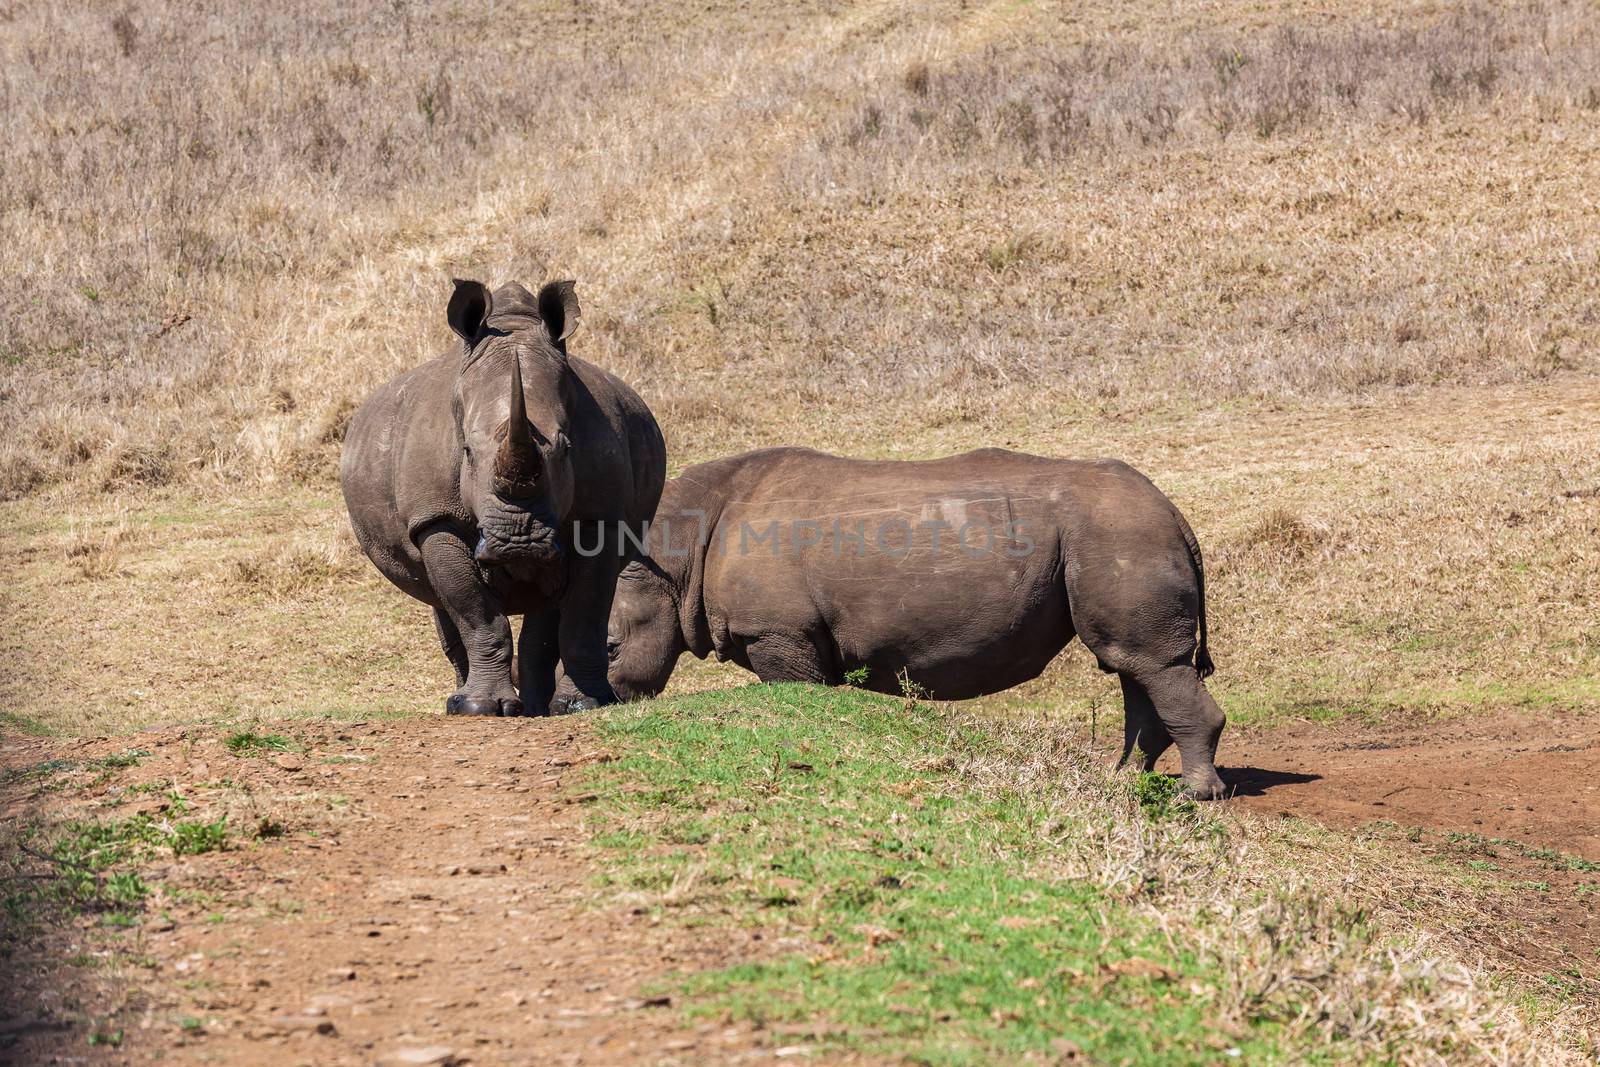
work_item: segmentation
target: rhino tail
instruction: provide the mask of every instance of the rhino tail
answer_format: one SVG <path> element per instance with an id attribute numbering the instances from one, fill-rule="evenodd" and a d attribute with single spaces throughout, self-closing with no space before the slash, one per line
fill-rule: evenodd
<path id="1" fill-rule="evenodd" d="M 1205 583 L 1203 557 L 1198 541 L 1192 529 L 1182 514 L 1174 507 L 1173 513 L 1186 545 L 1194 569 L 1197 586 L 1198 639 L 1194 660 L 1195 669 L 1202 680 L 1213 674 L 1216 669 L 1208 649 L 1208 632 L 1205 601 Z"/>

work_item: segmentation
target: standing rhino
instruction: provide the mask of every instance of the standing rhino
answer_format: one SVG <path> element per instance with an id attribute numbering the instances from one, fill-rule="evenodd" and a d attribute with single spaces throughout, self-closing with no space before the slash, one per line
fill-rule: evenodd
<path id="1" fill-rule="evenodd" d="M 692 467 L 668 484 L 643 549 L 623 570 L 612 609 L 609 642 L 611 684 L 624 700 L 661 692 L 682 652 L 734 661 L 767 681 L 853 682 L 884 693 L 912 685 L 936 699 L 962 699 L 993 693 L 1037 676 L 1075 635 L 1121 680 L 1125 707 L 1124 763 L 1137 747 L 1147 768 L 1175 741 L 1188 791 L 1206 799 L 1223 792 L 1213 761 L 1225 718 L 1203 684 L 1213 667 L 1208 653 L 1201 552 L 1192 531 L 1174 505 L 1142 474 L 1120 461 L 1077 462 L 990 449 L 922 462 L 862 461 L 792 447 L 758 451 Z"/>
<path id="2" fill-rule="evenodd" d="M 378 570 L 401 590 L 433 607 L 438 634 L 460 685 L 445 703 L 449 714 L 513 715 L 582 710 L 615 701 L 606 676 L 606 619 L 623 553 L 617 547 L 625 526 L 639 533 L 657 505 L 666 472 L 664 439 L 648 407 L 623 381 L 565 351 L 581 315 L 572 281 L 549 283 L 536 296 L 514 283 L 493 292 L 477 281 L 457 281 L 446 314 L 464 347 L 403 374 L 375 392 L 355 415 L 345 441 L 340 478 L 356 538 Z M 520 692 L 513 686 L 511 614 L 525 615 L 517 645 Z M 565 668 L 558 693 L 555 677 L 558 658 Z"/>

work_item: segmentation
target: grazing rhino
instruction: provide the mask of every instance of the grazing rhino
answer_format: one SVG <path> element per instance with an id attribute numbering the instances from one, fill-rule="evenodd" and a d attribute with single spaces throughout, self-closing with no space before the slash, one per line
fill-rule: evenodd
<path id="1" fill-rule="evenodd" d="M 340 478 L 356 538 L 379 571 L 401 590 L 433 607 L 436 627 L 459 684 L 445 704 L 448 713 L 513 715 L 583 710 L 615 701 L 606 673 L 606 617 L 624 554 L 619 548 L 625 527 L 637 538 L 657 504 L 665 476 L 665 447 L 658 425 L 644 402 L 620 379 L 567 353 L 566 344 L 581 314 L 572 281 L 550 283 L 535 296 L 516 283 L 491 292 L 479 281 L 456 281 L 446 315 L 464 347 L 411 370 L 377 390 L 355 415 L 346 437 Z M 513 685 L 510 616 L 525 616 L 517 644 L 520 692 Z M 559 690 L 555 681 L 558 658 L 565 668 Z"/>
<path id="2" fill-rule="evenodd" d="M 735 661 L 767 681 L 852 682 L 884 693 L 910 685 L 936 699 L 962 699 L 993 693 L 1037 676 L 1075 635 L 1122 681 L 1126 720 L 1123 762 L 1138 748 L 1147 768 L 1176 741 L 1187 789 L 1209 799 L 1223 792 L 1213 761 L 1225 718 L 1202 682 L 1213 670 L 1207 647 L 1202 556 L 1192 531 L 1174 505 L 1142 474 L 1120 461 L 1066 461 L 992 449 L 921 462 L 852 460 L 793 447 L 763 450 L 691 467 L 668 484 L 646 540 L 621 574 L 610 617 L 610 682 L 622 700 L 653 696 L 663 689 L 681 652 Z"/>

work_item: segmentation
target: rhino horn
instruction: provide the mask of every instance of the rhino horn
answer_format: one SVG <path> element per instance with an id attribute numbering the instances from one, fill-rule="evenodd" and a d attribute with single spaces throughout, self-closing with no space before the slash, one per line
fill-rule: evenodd
<path id="1" fill-rule="evenodd" d="M 494 472 L 496 494 L 509 499 L 531 496 L 539 480 L 541 469 L 541 459 L 527 418 L 520 366 L 520 353 L 512 363 L 510 410 L 504 439 L 496 456 Z"/>

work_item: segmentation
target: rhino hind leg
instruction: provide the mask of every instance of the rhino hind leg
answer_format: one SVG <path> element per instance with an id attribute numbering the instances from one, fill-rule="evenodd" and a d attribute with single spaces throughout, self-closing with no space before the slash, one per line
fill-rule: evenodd
<path id="1" fill-rule="evenodd" d="M 435 608 L 433 612 L 436 629 L 444 652 L 454 670 L 458 687 L 464 685 L 468 677 L 469 664 L 466 649 L 456 625 L 442 609 Z"/>
<path id="2" fill-rule="evenodd" d="M 1224 787 L 1214 765 L 1216 750 L 1225 722 L 1223 713 L 1207 690 L 1191 662 L 1184 661 L 1157 667 L 1138 665 L 1119 671 L 1125 678 L 1132 675 L 1132 688 L 1141 689 L 1147 696 L 1161 725 L 1179 750 L 1181 761 L 1181 775 L 1188 793 L 1198 799 L 1217 799 L 1223 795 Z M 1155 761 L 1147 759 L 1147 767 Z"/>
<path id="3" fill-rule="evenodd" d="M 1161 755 L 1173 745 L 1174 739 L 1160 718 L 1148 693 L 1130 674 L 1120 674 L 1125 710 L 1125 744 L 1117 767 L 1124 766 L 1136 750 L 1141 754 L 1141 769 L 1147 772 L 1152 771 Z"/>
<path id="4" fill-rule="evenodd" d="M 427 529 L 419 540 L 430 583 L 464 649 L 467 663 L 466 678 L 446 700 L 447 714 L 478 715 L 522 715 L 523 705 L 511 681 L 512 641 L 510 623 L 490 590 L 481 582 L 467 542 L 454 530 L 442 524 Z"/>

